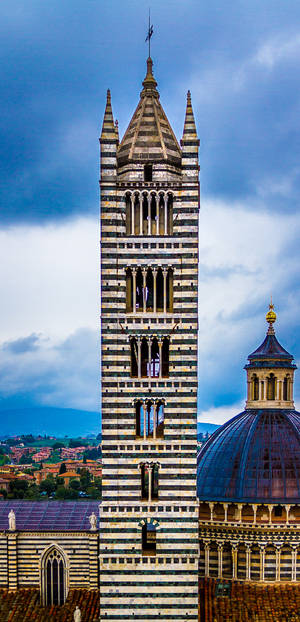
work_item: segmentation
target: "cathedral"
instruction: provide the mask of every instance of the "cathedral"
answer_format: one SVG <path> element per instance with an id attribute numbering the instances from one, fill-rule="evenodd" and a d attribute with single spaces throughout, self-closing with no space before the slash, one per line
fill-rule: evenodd
<path id="1" fill-rule="evenodd" d="M 147 622 L 268 619 L 273 617 L 238 617 L 248 611 L 247 596 L 236 617 L 229 618 L 210 603 L 217 585 L 234 585 L 235 595 L 246 584 L 247 590 L 277 583 L 285 600 L 284 583 L 288 583 L 289 606 L 300 578 L 300 414 L 295 411 L 293 398 L 294 364 L 292 355 L 278 342 L 274 328 L 276 316 L 272 302 L 266 317 L 268 332 L 260 346 L 249 355 L 245 368 L 247 376 L 247 398 L 245 410 L 219 428 L 201 448 L 197 456 L 198 317 L 199 143 L 189 91 L 182 136 L 179 144 L 161 104 L 150 56 L 138 104 L 121 142 L 112 109 L 111 96 L 108 90 L 100 141 L 101 239 L 101 301 L 102 479 L 102 499 L 100 505 L 94 501 L 4 501 L 0 503 L 0 620 L 17 620 L 104 622 L 140 620 Z M 253 611 L 260 599 L 252 598 Z"/>

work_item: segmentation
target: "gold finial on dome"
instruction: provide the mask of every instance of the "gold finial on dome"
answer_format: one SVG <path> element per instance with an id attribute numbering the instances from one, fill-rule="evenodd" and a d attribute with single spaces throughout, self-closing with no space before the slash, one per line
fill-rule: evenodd
<path id="1" fill-rule="evenodd" d="M 271 295 L 271 300 L 269 306 L 269 310 L 266 315 L 266 320 L 269 325 L 268 333 L 273 333 L 274 331 L 273 325 L 275 322 L 277 317 L 275 312 L 274 309 L 274 305 L 272 302 L 272 297 Z"/>

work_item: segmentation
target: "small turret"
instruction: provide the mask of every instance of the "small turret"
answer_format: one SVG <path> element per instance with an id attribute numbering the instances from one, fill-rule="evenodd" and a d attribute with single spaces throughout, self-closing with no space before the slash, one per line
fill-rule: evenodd
<path id="1" fill-rule="evenodd" d="M 253 352 L 248 357 L 249 362 L 245 367 L 247 373 L 248 395 L 246 404 L 246 408 L 294 408 L 293 395 L 293 387 L 294 371 L 297 367 L 293 362 L 293 356 L 286 351 L 278 341 L 275 334 L 274 325 L 277 317 L 271 300 L 268 311 L 266 315 L 266 319 L 268 326 L 267 334 L 262 344 Z"/>
<path id="2" fill-rule="evenodd" d="M 191 94 L 188 90 L 187 98 L 186 112 L 182 140 L 180 141 L 182 149 L 182 171 L 184 176 L 188 180 L 194 181 L 198 176 L 199 170 L 198 157 L 198 153 L 200 142 L 198 138 L 191 100 Z"/>

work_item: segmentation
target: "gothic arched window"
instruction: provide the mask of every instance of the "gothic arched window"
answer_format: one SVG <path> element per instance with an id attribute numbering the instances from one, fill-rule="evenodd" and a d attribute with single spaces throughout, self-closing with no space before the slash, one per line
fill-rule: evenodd
<path id="1" fill-rule="evenodd" d="M 267 380 L 267 399 L 270 400 L 275 400 L 275 394 L 276 380 L 274 374 L 271 373 L 268 379 Z"/>
<path id="2" fill-rule="evenodd" d="M 137 377 L 138 375 L 138 354 L 137 343 L 135 338 L 130 339 L 131 355 L 131 377 Z"/>
<path id="3" fill-rule="evenodd" d="M 66 599 L 67 593 L 67 575 L 65 555 L 56 547 L 52 547 L 47 553 L 42 561 L 42 601 L 45 606 L 58 605 L 63 605 Z"/>
<path id="4" fill-rule="evenodd" d="M 142 527 L 142 551 L 143 555 L 155 555 L 156 551 L 156 529 L 154 524 L 146 522 Z"/>
<path id="5" fill-rule="evenodd" d="M 133 281 L 132 272 L 130 268 L 127 268 L 126 273 L 126 313 L 131 313 L 133 310 Z"/>

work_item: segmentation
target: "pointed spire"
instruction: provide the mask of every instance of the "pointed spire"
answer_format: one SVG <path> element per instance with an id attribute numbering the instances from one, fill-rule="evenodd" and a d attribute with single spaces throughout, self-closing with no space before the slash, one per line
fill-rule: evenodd
<path id="1" fill-rule="evenodd" d="M 184 126 L 183 135 L 183 139 L 198 139 L 195 121 L 193 111 L 191 100 L 191 94 L 189 90 L 187 93 L 187 102 L 185 119 Z"/>
<path id="2" fill-rule="evenodd" d="M 147 73 L 145 78 L 142 84 L 144 88 L 143 89 L 141 93 L 141 97 L 143 97 L 149 94 L 149 91 L 151 91 L 151 95 L 157 97 L 158 99 L 159 95 L 159 94 L 156 88 L 157 87 L 157 83 L 153 75 L 152 66 L 153 68 L 153 62 L 150 56 L 149 56 L 147 60 Z"/>
<path id="3" fill-rule="evenodd" d="M 102 130 L 101 135 L 101 139 L 105 138 L 109 138 L 110 139 L 115 138 L 115 129 L 113 116 L 111 104 L 111 94 L 109 88 L 107 91 L 107 98 L 106 105 L 103 122 Z"/>

